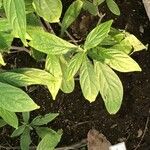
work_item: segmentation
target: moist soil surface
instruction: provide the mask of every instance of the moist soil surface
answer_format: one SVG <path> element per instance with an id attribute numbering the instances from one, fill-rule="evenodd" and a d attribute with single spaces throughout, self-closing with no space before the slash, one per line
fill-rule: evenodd
<path id="1" fill-rule="evenodd" d="M 149 121 L 150 113 L 150 53 L 149 48 L 148 50 L 144 50 L 131 56 L 139 63 L 143 72 L 137 73 L 138 72 L 122 74 L 124 73 L 117 73 L 121 79 L 123 83 L 124 89 L 124 94 L 123 103 L 121 108 L 119 112 L 115 115 L 110 115 L 106 110 L 103 101 L 99 95 L 95 102 L 91 103 L 84 99 L 78 81 L 76 81 L 76 86 L 74 91 L 70 94 L 65 94 L 60 91 L 57 97 L 57 100 L 53 101 L 48 91 L 45 87 L 41 86 L 32 86 L 28 88 L 27 92 L 35 102 L 41 106 L 39 110 L 32 112 L 31 117 L 32 118 L 37 115 L 41 114 L 43 115 L 50 112 L 59 112 L 60 115 L 50 124 L 47 125 L 56 130 L 63 129 L 63 134 L 59 147 L 70 145 L 79 142 L 87 137 L 88 131 L 93 128 L 104 134 L 107 138 L 112 144 L 116 144 L 123 141 L 125 142 L 128 150 L 134 150 L 141 140 L 140 146 L 137 150 L 150 150 L 150 125 Z M 116 0 L 121 10 L 121 16 L 117 17 L 111 14 L 108 9 L 106 16 L 108 17 L 103 19 L 108 19 L 113 17 L 115 21 L 113 26 L 117 28 L 124 29 L 132 33 L 136 36 L 145 44 L 149 43 L 150 39 L 150 23 L 148 19 L 141 0 Z M 28 54 L 24 52 L 16 52 L 18 53 L 13 53 L 6 56 L 7 65 L 6 68 L 19 67 L 33 67 L 42 68 L 44 64 L 38 63 Z M 0 145 L 10 146 L 18 146 L 19 142 L 17 138 L 13 139 L 9 138 L 12 131 L 12 129 L 6 126 L 5 128 L 1 129 Z M 79 35 L 77 34 L 81 31 L 76 31 L 72 30 L 76 27 L 71 27 L 70 32 L 75 35 L 82 38 L 80 33 Z M 33 145 L 37 143 L 37 137 L 33 132 L 32 135 Z M 72 1 L 64 1 L 66 8 Z M 85 18 L 80 16 L 78 19 L 78 23 L 83 18 Z M 91 25 L 86 24 L 87 31 Z M 106 11 L 105 6 L 101 8 Z M 95 22 L 95 20 L 91 18 L 92 21 Z M 77 22 L 73 25 L 76 26 Z M 83 14 L 87 16 L 87 13 Z"/>

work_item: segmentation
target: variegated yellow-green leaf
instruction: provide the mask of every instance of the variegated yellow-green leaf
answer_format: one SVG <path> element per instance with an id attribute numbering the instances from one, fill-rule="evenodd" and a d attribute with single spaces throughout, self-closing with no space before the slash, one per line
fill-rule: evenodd
<path id="1" fill-rule="evenodd" d="M 121 82 L 119 78 L 113 70 L 108 66 L 99 61 L 95 61 L 94 65 L 96 73 L 97 77 L 98 75 L 98 80 L 100 93 L 104 101 L 107 111 L 111 114 L 115 114 L 120 108 L 122 103 L 123 95 L 123 87 Z"/>
<path id="2" fill-rule="evenodd" d="M 19 37 L 25 45 L 27 45 L 26 42 L 26 18 L 25 5 L 24 0 L 3 0 L 3 3 L 6 14 L 7 17 L 11 27 L 12 27 L 14 36 Z"/>
<path id="3" fill-rule="evenodd" d="M 39 108 L 40 107 L 36 105 L 33 101 L 25 92 L 20 89 L 15 87 L 8 84 L 2 83 L 0 81 L 0 95 L 1 99 L 0 103 L 0 107 L 9 111 L 14 112 L 24 112 L 34 110 Z"/>
<path id="4" fill-rule="evenodd" d="M 75 73 L 76 74 L 80 67 L 82 63 L 82 59 L 83 59 L 85 54 L 81 52 L 78 52 L 80 53 L 75 54 L 70 61 L 68 65 L 67 72 L 68 80 L 74 77 Z"/>
<path id="5" fill-rule="evenodd" d="M 33 0 L 33 5 L 38 15 L 42 17 L 47 21 L 51 23 L 54 23 L 59 22 L 59 18 L 60 18 L 62 11 L 62 5 L 61 0 Z"/>
<path id="6" fill-rule="evenodd" d="M 82 91 L 83 94 L 85 98 L 91 102 L 95 101 L 96 98 L 98 94 L 99 90 L 99 83 L 97 81 L 98 79 L 95 73 L 94 68 L 92 64 L 87 57 L 84 57 L 80 70 L 80 84 Z"/>
<path id="7" fill-rule="evenodd" d="M 60 59 L 61 65 L 63 76 L 61 87 L 61 90 L 65 93 L 71 93 L 74 89 L 75 86 L 74 79 L 73 77 L 68 80 L 68 72 L 67 74 L 68 63 L 64 57 L 62 56 Z"/>
<path id="8" fill-rule="evenodd" d="M 47 33 L 43 31 L 33 31 L 33 30 L 29 32 L 29 34 L 32 39 L 29 43 L 29 45 L 37 50 L 47 54 L 55 55 L 62 54 L 68 53 L 67 52 L 78 48 L 78 47 L 60 38 L 55 35 L 48 33 Z"/>
<path id="9" fill-rule="evenodd" d="M 126 72 L 141 71 L 141 69 L 139 65 L 138 65 L 136 61 L 135 61 L 129 56 L 125 53 L 121 51 L 113 49 L 103 49 L 99 51 L 100 55 L 106 60 L 104 60 L 106 64 L 107 64 L 114 69 L 121 72 Z"/>
<path id="10" fill-rule="evenodd" d="M 46 71 L 47 71 L 51 74 L 56 78 L 55 82 L 51 83 L 50 82 L 47 86 L 49 90 L 52 95 L 53 99 L 55 100 L 57 94 L 61 86 L 62 80 L 62 72 L 60 64 L 59 57 L 54 55 L 48 55 L 46 59 L 46 63 L 45 67 Z"/>
<path id="11" fill-rule="evenodd" d="M 112 24 L 112 20 L 105 22 L 99 25 L 92 30 L 88 35 L 84 44 L 84 49 L 88 50 L 88 49 L 96 47 L 98 45 L 107 37 L 110 30 L 110 28 Z"/>
<path id="12" fill-rule="evenodd" d="M 62 35 L 66 29 L 73 23 L 78 16 L 82 8 L 83 2 L 81 0 L 77 0 L 75 1 L 70 5 L 65 14 L 62 21 L 61 32 Z"/>

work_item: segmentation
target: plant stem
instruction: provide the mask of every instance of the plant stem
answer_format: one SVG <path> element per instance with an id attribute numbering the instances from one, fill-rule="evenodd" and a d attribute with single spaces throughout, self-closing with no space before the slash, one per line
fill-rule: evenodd
<path id="1" fill-rule="evenodd" d="M 67 35 L 71 40 L 74 44 L 78 46 L 77 42 L 76 41 L 72 35 L 66 30 L 65 31 L 65 32 Z M 60 22 L 58 22 L 59 26 L 61 27 L 62 26 Z"/>
<path id="2" fill-rule="evenodd" d="M 11 46 L 10 50 L 11 48 L 11 50 L 24 51 L 28 53 L 29 53 L 29 50 L 27 48 L 23 47 Z"/>

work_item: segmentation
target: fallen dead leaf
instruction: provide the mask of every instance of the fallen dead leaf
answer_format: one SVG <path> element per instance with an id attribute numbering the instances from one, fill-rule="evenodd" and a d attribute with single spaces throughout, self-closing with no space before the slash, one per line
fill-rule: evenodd
<path id="1" fill-rule="evenodd" d="M 103 134 L 98 132 L 97 130 L 93 129 L 92 129 L 88 132 L 87 139 L 88 144 L 87 142 L 88 150 L 109 150 L 109 148 L 111 145 L 111 144 Z"/>

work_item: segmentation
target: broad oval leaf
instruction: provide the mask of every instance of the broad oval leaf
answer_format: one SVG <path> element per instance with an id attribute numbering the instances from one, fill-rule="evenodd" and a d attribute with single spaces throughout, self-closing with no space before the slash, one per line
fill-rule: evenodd
<path id="1" fill-rule="evenodd" d="M 107 37 L 110 30 L 112 24 L 112 20 L 105 22 L 99 25 L 92 30 L 88 35 L 84 44 L 84 49 L 88 50 L 89 49 L 96 47 L 98 45 Z"/>
<path id="2" fill-rule="evenodd" d="M 107 5 L 111 12 L 114 13 L 114 14 L 119 16 L 120 14 L 120 10 L 118 6 L 115 1 L 116 0 L 106 0 Z"/>
<path id="3" fill-rule="evenodd" d="M 61 34 L 63 34 L 66 29 L 73 23 L 80 13 L 80 12 L 82 8 L 83 2 L 81 0 L 77 0 L 75 1 L 70 5 L 65 14 L 62 21 L 61 30 Z"/>
<path id="4" fill-rule="evenodd" d="M 14 112 L 22 112 L 31 111 L 39 108 L 40 107 L 36 105 L 33 101 L 25 92 L 20 89 L 15 87 L 8 84 L 2 83 L 0 81 L 0 96 L 1 98 L 0 107 L 9 111 Z"/>
<path id="5" fill-rule="evenodd" d="M 15 113 L 13 112 L 11 112 L 5 109 L 1 108 L 0 109 L 0 115 L 4 120 L 4 121 L 10 125 L 11 126 L 15 128 L 18 128 L 18 119 Z"/>
<path id="6" fill-rule="evenodd" d="M 107 64 L 114 69 L 121 72 L 126 72 L 141 71 L 141 69 L 139 65 L 129 56 L 123 52 L 118 50 L 112 49 L 103 49 L 99 51 L 101 55 L 104 59 L 105 63 Z"/>
<path id="7" fill-rule="evenodd" d="M 62 80 L 62 72 L 60 64 L 59 57 L 55 55 L 48 55 L 46 59 L 45 69 L 56 78 L 55 82 L 52 83 L 47 85 L 47 86 L 49 90 L 52 95 L 52 96 L 55 101 L 56 95 L 57 95 L 59 90 L 61 86 Z"/>
<path id="8" fill-rule="evenodd" d="M 97 6 L 98 6 L 104 2 L 106 0 L 93 0 L 93 4 Z"/>
<path id="9" fill-rule="evenodd" d="M 82 63 L 82 61 L 84 57 L 85 53 L 80 53 L 80 52 L 76 54 L 71 58 L 71 59 L 68 65 L 67 70 L 67 78 L 68 80 L 72 79 L 79 69 Z"/>
<path id="10" fill-rule="evenodd" d="M 37 50 L 47 54 L 56 55 L 60 54 L 64 54 L 74 49 L 77 49 L 78 47 L 60 38 L 55 35 L 48 33 L 47 33 L 43 31 L 33 31 L 33 30 L 29 32 L 29 34 L 32 39 L 29 43 L 29 45 Z"/>
<path id="11" fill-rule="evenodd" d="M 26 42 L 26 19 L 25 4 L 24 0 L 3 0 L 3 3 L 6 14 L 7 17 L 11 27 L 12 27 L 14 36 L 16 36 L 20 38 L 25 45 L 27 45 Z"/>
<path id="12" fill-rule="evenodd" d="M 80 84 L 82 91 L 83 94 L 85 98 L 91 102 L 95 101 L 96 98 L 98 94 L 99 90 L 99 86 L 97 81 L 98 79 L 95 73 L 93 65 L 91 63 L 87 57 L 86 56 L 83 60 L 80 70 Z"/>
<path id="13" fill-rule="evenodd" d="M 59 19 L 61 15 L 62 11 L 62 5 L 61 0 L 33 0 L 33 5 L 38 15 L 44 18 L 44 20 L 49 21 L 47 22 L 54 23 L 59 22 Z"/>
<path id="14" fill-rule="evenodd" d="M 123 95 L 123 87 L 121 82 L 119 78 L 116 74 L 110 67 L 105 64 L 104 64 L 99 61 L 95 61 L 94 65 L 96 73 L 96 74 L 98 77 L 99 87 L 100 93 L 104 101 L 107 111 L 111 114 L 115 114 L 120 108 L 122 103 Z"/>
<path id="15" fill-rule="evenodd" d="M 43 116 L 37 116 L 36 119 L 35 117 L 31 123 L 31 125 L 38 126 L 39 126 L 47 124 L 56 118 L 59 114 L 57 113 L 51 113 L 47 114 Z"/>
<path id="16" fill-rule="evenodd" d="M 52 131 L 54 132 L 48 132 L 47 134 L 41 141 L 37 147 L 37 150 L 54 150 L 57 145 L 60 141 L 61 137 L 61 134 L 56 133 L 58 132 Z"/>

